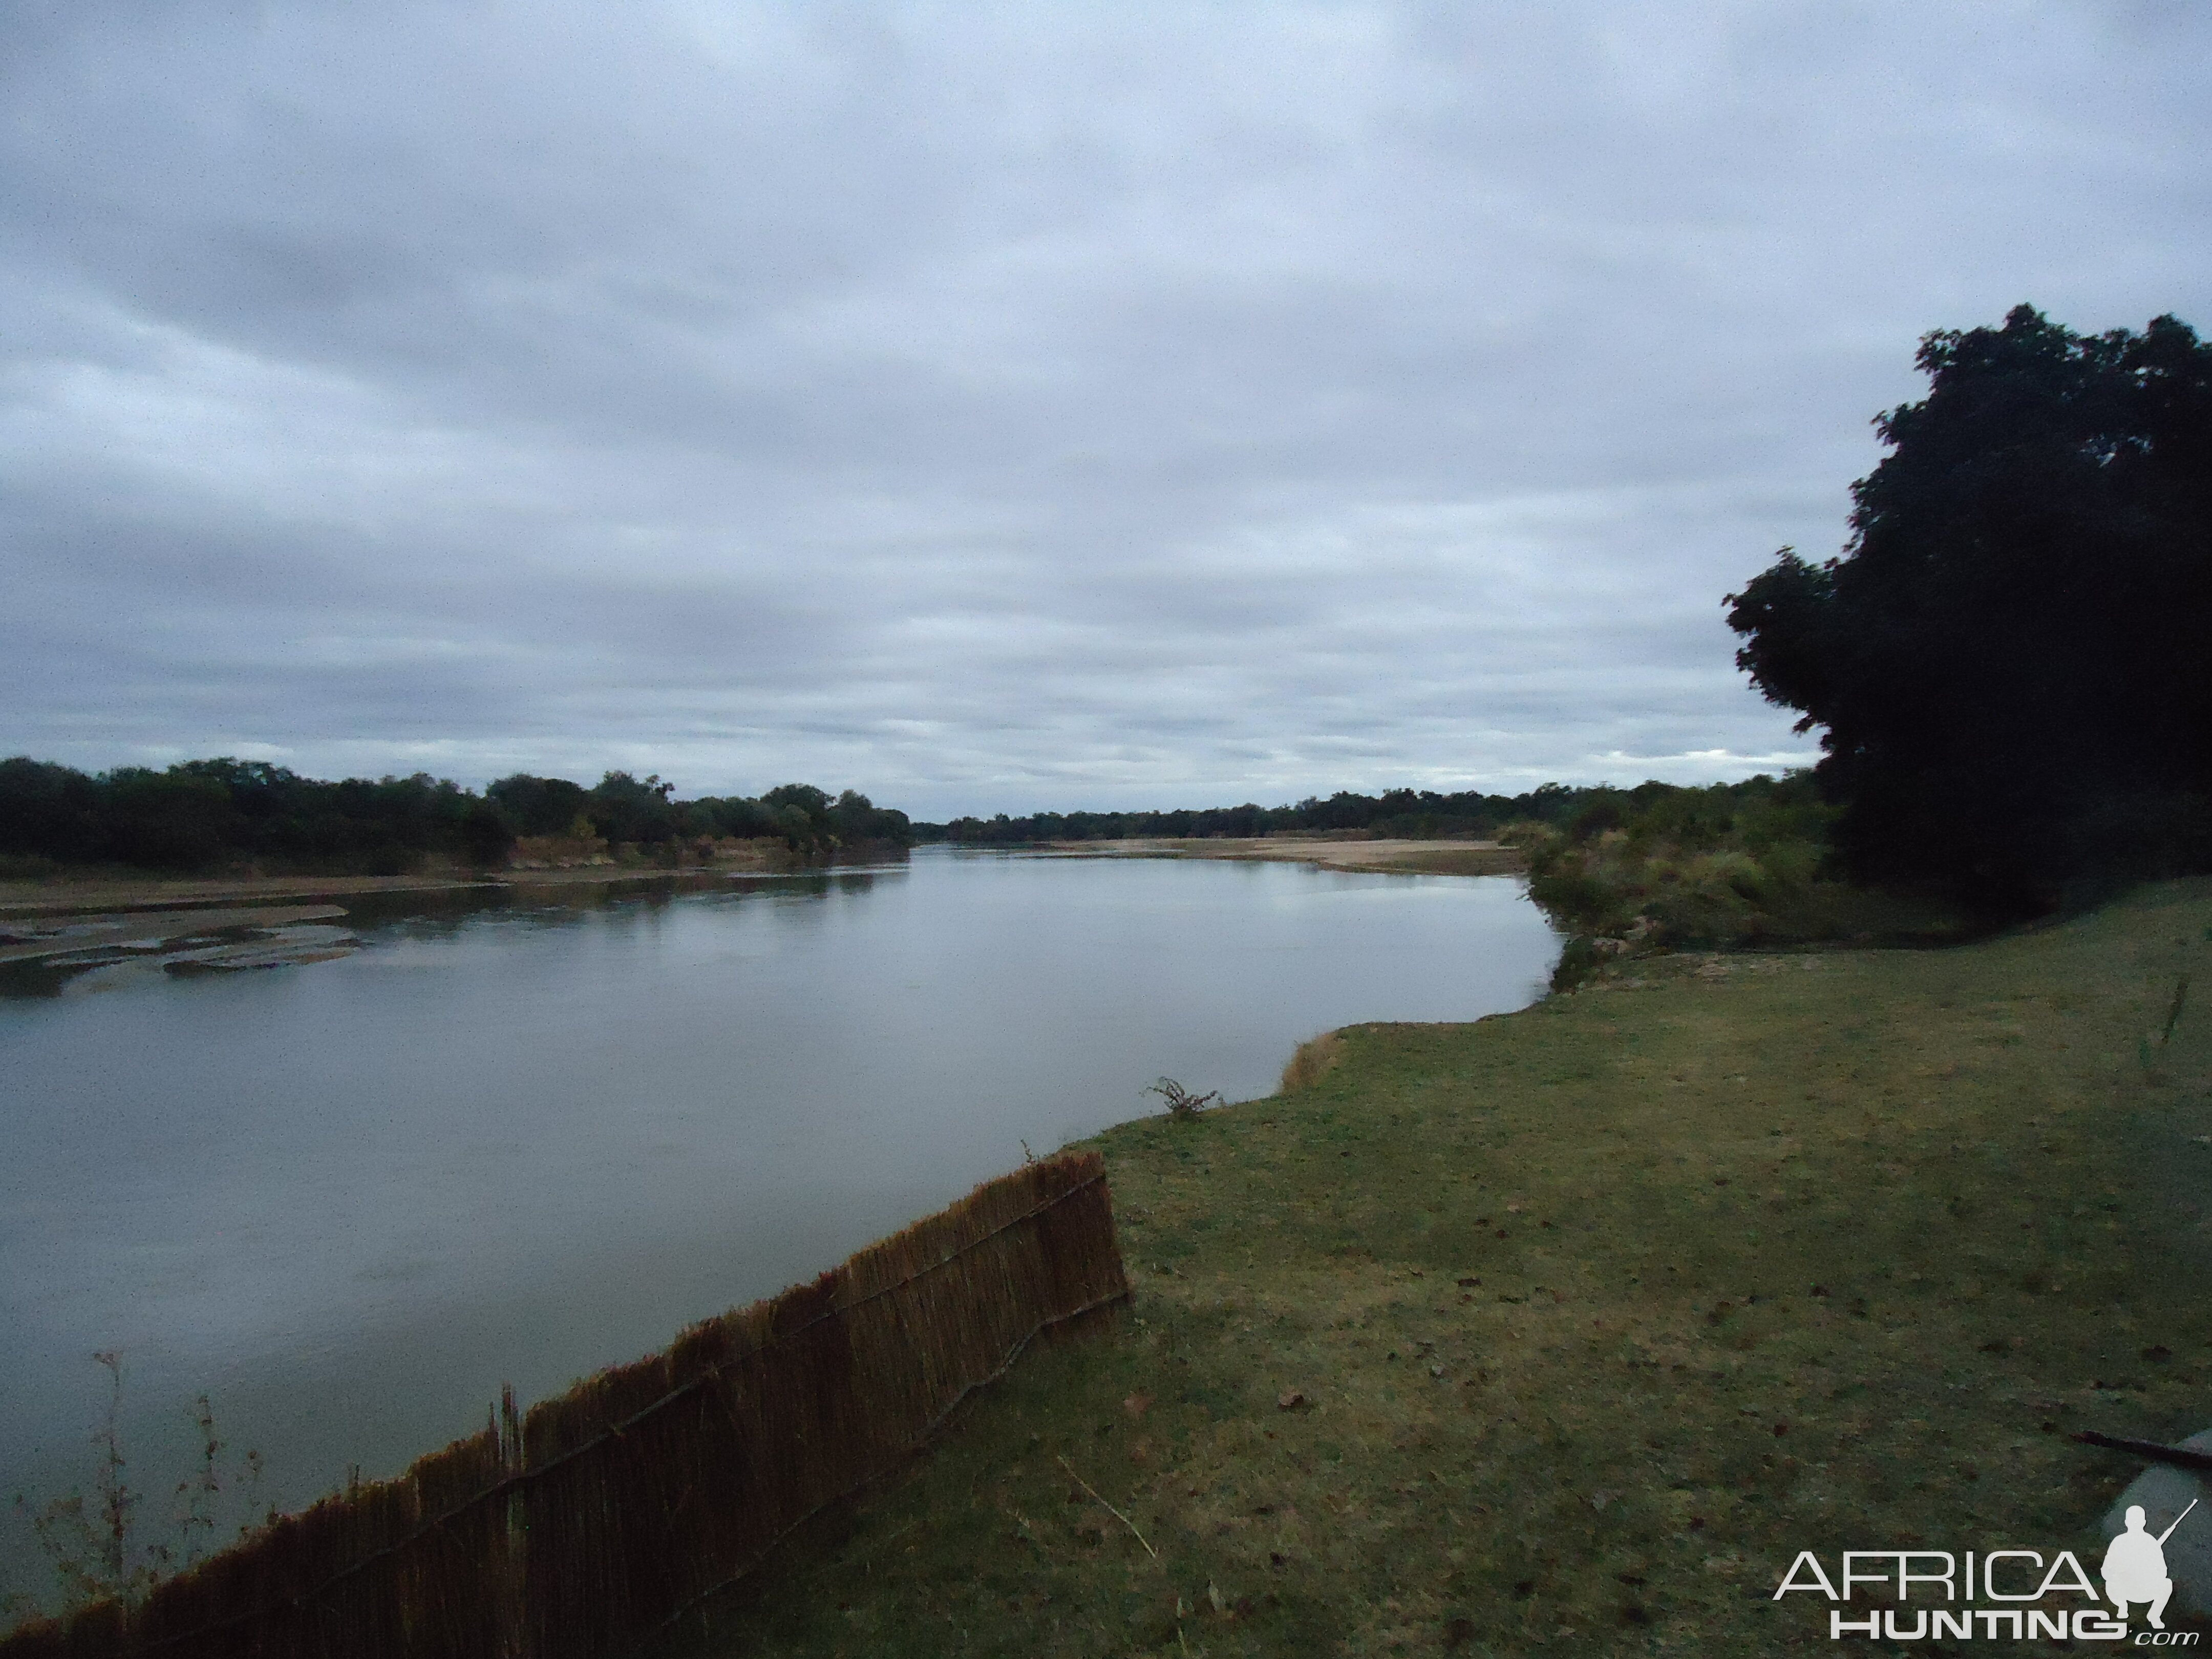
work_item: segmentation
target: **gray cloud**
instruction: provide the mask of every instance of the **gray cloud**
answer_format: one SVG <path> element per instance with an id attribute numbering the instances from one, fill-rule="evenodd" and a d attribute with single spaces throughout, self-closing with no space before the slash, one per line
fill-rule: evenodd
<path id="1" fill-rule="evenodd" d="M 1784 544 L 1832 550 L 1877 410 L 1917 393 L 1910 354 L 1923 330 L 1993 321 L 2024 298 L 2085 329 L 2207 313 L 2207 23 L 2194 7 L 1958 4 L 1078 7 L 289 5 L 15 9 L 0 82 L 0 747 L 97 766 L 219 751 L 269 755 L 311 772 L 659 769 L 690 791 L 755 790 L 793 775 L 860 787 L 920 812 L 1286 798 L 1329 787 L 1736 776 L 1808 752 L 1733 672 L 1718 603 Z"/>

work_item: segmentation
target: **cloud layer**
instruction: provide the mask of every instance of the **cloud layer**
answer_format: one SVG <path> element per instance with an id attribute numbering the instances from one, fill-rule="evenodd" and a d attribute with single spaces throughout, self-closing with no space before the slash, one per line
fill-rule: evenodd
<path id="1" fill-rule="evenodd" d="M 95 767 L 228 751 L 319 773 L 660 770 L 688 793 L 752 792 L 793 776 L 860 788 L 921 814 L 1290 799 L 1320 788 L 1738 776 L 1808 752 L 1734 672 L 1719 601 L 1787 542 L 1824 554 L 1841 543 L 1848 483 L 1877 459 L 1868 418 L 1917 392 L 1911 352 L 1924 330 L 1995 321 L 2022 299 L 2081 329 L 2209 316 L 2212 21 L 2183 3 L 1031 6 L 390 4 L 20 6 L 0 20 L 0 748 Z"/>

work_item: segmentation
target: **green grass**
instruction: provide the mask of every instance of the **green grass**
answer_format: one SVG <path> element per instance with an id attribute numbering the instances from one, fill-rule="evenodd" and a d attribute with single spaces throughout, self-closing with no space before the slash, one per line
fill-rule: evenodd
<path id="1" fill-rule="evenodd" d="M 1032 1355 L 895 1484 L 813 1527 L 686 1638 L 706 1654 L 1052 1656 L 1583 1652 L 1739 1654 L 1830 1649 L 1822 1601 L 1770 1599 L 1796 1551 L 1893 1547 L 2094 1548 L 2094 1525 L 2137 1465 L 2066 1438 L 2077 1427 L 2172 1440 L 2212 1423 L 2212 1008 L 2188 1002 L 2161 1042 L 2180 975 L 2212 990 L 2212 882 L 2153 887 L 2088 917 L 1953 950 L 1641 960 L 1612 984 L 1474 1024 L 1356 1026 L 1305 1087 L 1180 1123 L 1146 1119 L 1104 1134 L 1135 1300 L 1113 1325 Z"/>

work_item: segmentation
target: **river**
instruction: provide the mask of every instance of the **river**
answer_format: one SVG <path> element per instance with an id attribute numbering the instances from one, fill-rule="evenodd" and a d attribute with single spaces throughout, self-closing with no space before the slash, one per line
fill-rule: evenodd
<path id="1" fill-rule="evenodd" d="M 107 1379 L 92 1352 L 119 1350 L 127 1376 L 122 1427 L 154 1521 L 191 1455 L 185 1406 L 205 1390 L 226 1439 L 265 1462 L 257 1504 L 296 1507 L 360 1470 L 373 1478 L 479 1425 L 504 1382 L 527 1402 L 599 1367 L 660 1347 L 686 1322 L 778 1290 L 1036 1153 L 1160 1107 L 1144 1086 L 1163 1074 L 1233 1100 L 1266 1095 L 1299 1040 L 1359 1020 L 1468 1020 L 1537 997 L 1559 944 L 1516 879 L 1338 873 L 1286 864 L 1054 859 L 927 848 L 897 866 L 780 878 L 347 898 L 352 953 L 299 967 L 184 976 L 143 960 L 74 975 L 14 975 L 0 1018 L 0 1495 L 88 1486 Z M 0 1585 L 27 1582 L 28 1527 L 0 1520 Z"/>

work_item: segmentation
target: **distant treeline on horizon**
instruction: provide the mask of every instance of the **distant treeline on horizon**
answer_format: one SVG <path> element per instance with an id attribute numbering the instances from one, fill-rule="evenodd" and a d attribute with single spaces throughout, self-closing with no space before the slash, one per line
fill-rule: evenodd
<path id="1" fill-rule="evenodd" d="M 1685 787 L 1649 781 L 1631 790 L 1607 785 L 1582 787 L 1550 783 L 1511 797 L 1474 791 L 1448 793 L 1401 788 L 1370 796 L 1346 791 L 1274 807 L 1243 805 L 1170 811 L 1042 812 L 1012 818 L 1003 812 L 988 819 L 965 817 L 944 823 L 916 823 L 915 842 L 986 845 L 1141 838 L 1253 838 L 1272 834 L 1359 831 L 1387 837 L 1489 839 L 1517 822 L 1562 826 L 1589 810 L 1607 811 L 1610 803 L 1639 806 L 1658 793 L 1680 793 Z M 1763 775 L 1743 785 L 1712 787 L 1720 792 L 1770 787 L 1773 781 Z"/>
<path id="2" fill-rule="evenodd" d="M 506 864 L 524 838 L 596 839 L 659 862 L 689 844 L 731 839 L 780 841 L 800 859 L 823 859 L 845 848 L 938 843 L 998 846 L 1146 837 L 1217 838 L 1355 831 L 1385 836 L 1487 839 L 1516 823 L 1564 828 L 1613 823 L 1660 799 L 1711 797 L 1714 811 L 1778 787 L 1767 777 L 1702 789 L 1649 781 L 1632 789 L 1549 784 L 1515 795 L 1396 789 L 1370 796 L 1346 790 L 1290 804 L 1139 811 L 1042 813 L 920 823 L 850 789 L 835 797 L 811 785 L 787 783 L 754 797 L 679 799 L 662 779 L 612 770 L 589 789 L 569 780 L 517 773 L 476 792 L 427 774 L 325 782 L 270 763 L 225 757 L 96 773 L 21 757 L 0 761 L 0 874 L 36 875 L 47 867 L 112 866 L 178 873 L 246 869 L 271 872 L 409 873 L 433 856 L 484 868 Z"/>
<path id="3" fill-rule="evenodd" d="M 126 766 L 96 775 L 20 756 L 0 762 L 0 874 L 37 875 L 49 867 L 112 866 L 178 873 L 247 868 L 269 872 L 405 874 L 434 856 L 487 868 L 506 863 L 521 837 L 593 838 L 652 860 L 700 841 L 776 838 L 801 859 L 818 859 L 862 843 L 910 845 L 908 817 L 849 790 L 836 797 L 808 784 L 784 784 L 756 798 L 716 797 L 675 800 L 672 784 L 615 770 L 589 789 L 567 780 L 519 774 L 491 783 L 481 794 L 427 774 L 325 782 L 269 763 L 227 757 L 184 762 L 162 769 Z"/>

